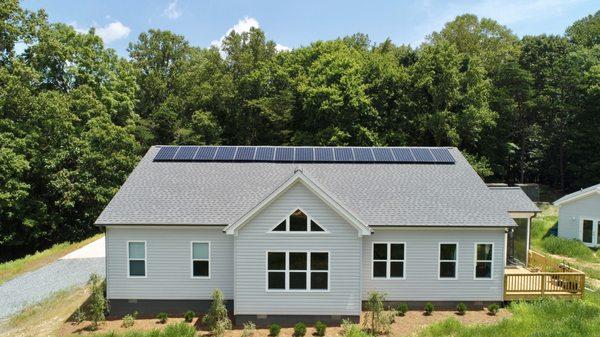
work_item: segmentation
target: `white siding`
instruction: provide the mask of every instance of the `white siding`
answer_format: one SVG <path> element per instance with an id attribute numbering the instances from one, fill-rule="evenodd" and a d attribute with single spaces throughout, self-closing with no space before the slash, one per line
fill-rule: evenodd
<path id="1" fill-rule="evenodd" d="M 558 232 L 558 236 L 568 238 L 580 239 L 580 232 L 581 218 L 600 219 L 600 195 L 594 194 L 587 197 L 567 203 L 559 207 Z"/>
<path id="2" fill-rule="evenodd" d="M 503 288 L 505 236 L 504 229 L 490 229 L 430 228 L 420 229 L 412 228 L 382 229 L 376 228 L 374 234 L 363 239 L 363 299 L 367 298 L 369 291 L 379 291 L 387 293 L 386 299 L 394 301 L 490 301 L 502 300 L 502 292 Z M 393 280 L 372 279 L 372 242 L 405 242 L 405 280 Z M 445 280 L 438 280 L 438 247 L 440 242 L 458 242 L 458 256 L 457 279 Z M 475 242 L 493 242 L 493 280 L 474 279 L 475 253 Z"/>
<path id="3" fill-rule="evenodd" d="M 267 207 L 240 229 L 235 239 L 235 314 L 264 314 L 333 315 L 358 315 L 360 311 L 360 281 L 361 239 L 358 235 L 358 231 L 344 220 L 333 210 L 327 206 L 301 183 L 297 183 Z M 329 271 L 330 282 L 328 292 L 267 292 L 266 287 L 266 251 L 304 251 L 309 250 L 328 251 L 330 260 Z M 295 233 L 266 233 L 298 206 L 311 215 L 328 233 L 299 234 Z"/>
<path id="4" fill-rule="evenodd" d="M 131 227 L 107 227 L 106 234 L 107 264 L 107 294 L 109 299 L 211 299 L 212 290 L 219 287 L 223 292 L 226 299 L 233 299 L 233 238 L 222 233 L 223 227 L 179 227 L 175 228 Z M 210 241 L 211 254 L 210 267 L 210 279 L 191 279 L 191 241 Z M 127 241 L 145 240 L 147 255 L 147 278 L 128 278 L 127 260 Z"/>

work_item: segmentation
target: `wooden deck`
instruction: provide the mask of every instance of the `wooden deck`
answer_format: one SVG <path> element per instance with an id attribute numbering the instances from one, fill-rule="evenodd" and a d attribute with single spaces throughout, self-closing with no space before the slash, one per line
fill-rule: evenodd
<path id="1" fill-rule="evenodd" d="M 521 300 L 529 300 L 544 297 L 582 298 L 585 285 L 585 274 L 578 270 L 562 265 L 557 264 L 538 253 L 534 252 L 530 252 L 530 264 L 528 268 L 522 267 L 508 267 L 505 269 L 504 282 L 504 301 Z"/>

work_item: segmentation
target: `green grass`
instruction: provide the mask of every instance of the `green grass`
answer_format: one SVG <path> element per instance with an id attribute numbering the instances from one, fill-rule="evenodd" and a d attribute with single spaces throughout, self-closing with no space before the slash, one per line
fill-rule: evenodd
<path id="1" fill-rule="evenodd" d="M 163 330 L 156 329 L 145 331 L 137 331 L 135 330 L 123 332 L 112 332 L 96 334 L 92 335 L 95 337 L 193 337 L 197 336 L 196 330 L 193 326 L 189 324 L 184 322 L 168 324 Z"/>
<path id="2" fill-rule="evenodd" d="M 578 240 L 572 239 L 568 239 L 552 236 L 548 236 L 541 241 L 541 247 L 547 252 L 552 254 L 561 255 L 590 262 L 599 262 L 593 251 Z"/>
<path id="3" fill-rule="evenodd" d="M 50 248 L 21 258 L 3 263 L 0 264 L 0 285 L 5 282 L 23 273 L 32 271 L 59 259 L 61 257 L 89 243 L 98 239 L 104 235 L 102 234 L 98 234 L 81 242 L 73 243 L 68 242 L 57 244 Z"/>

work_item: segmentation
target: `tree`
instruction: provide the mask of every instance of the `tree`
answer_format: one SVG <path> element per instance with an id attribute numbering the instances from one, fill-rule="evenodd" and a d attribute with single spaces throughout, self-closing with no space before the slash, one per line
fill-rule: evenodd
<path id="1" fill-rule="evenodd" d="M 595 12 L 597 13 L 588 16 L 577 21 L 567 28 L 566 32 L 566 36 L 569 40 L 575 44 L 586 47 L 590 48 L 596 45 L 600 44 L 600 11 Z"/>

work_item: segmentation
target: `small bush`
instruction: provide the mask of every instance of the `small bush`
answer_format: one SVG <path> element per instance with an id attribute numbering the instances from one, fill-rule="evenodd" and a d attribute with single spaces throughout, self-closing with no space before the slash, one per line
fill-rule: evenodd
<path id="1" fill-rule="evenodd" d="M 326 332 L 327 325 L 319 321 L 318 320 L 315 324 L 314 329 L 315 327 L 315 334 L 318 336 L 324 336 Z"/>
<path id="2" fill-rule="evenodd" d="M 86 320 L 86 316 L 84 311 L 80 308 L 78 308 L 75 312 L 73 316 L 74 321 L 78 324 L 80 324 Z"/>
<path id="3" fill-rule="evenodd" d="M 275 337 L 279 336 L 281 330 L 281 326 L 278 324 L 271 324 L 269 327 L 269 336 Z"/>
<path id="4" fill-rule="evenodd" d="M 301 337 L 305 336 L 306 332 L 306 326 L 304 323 L 300 322 L 296 324 L 294 328 L 294 333 L 292 334 L 296 337 Z"/>
<path id="5" fill-rule="evenodd" d="M 359 325 L 347 320 L 343 320 L 341 326 L 342 330 L 341 331 L 342 337 L 373 337 L 373 336 L 362 329 Z"/>
<path id="6" fill-rule="evenodd" d="M 463 315 L 465 314 L 467 310 L 467 306 L 464 303 L 460 302 L 457 306 L 457 312 L 459 315 Z"/>
<path id="7" fill-rule="evenodd" d="M 216 322 L 211 330 L 211 333 L 213 337 L 220 337 L 224 335 L 228 329 L 231 329 L 231 324 L 230 320 L 220 320 Z"/>
<path id="8" fill-rule="evenodd" d="M 434 305 L 430 302 L 429 302 L 427 303 L 426 303 L 424 308 L 425 314 L 426 315 L 431 315 L 435 309 Z"/>
<path id="9" fill-rule="evenodd" d="M 492 304 L 490 304 L 487 309 L 488 309 L 489 314 L 494 315 L 496 315 L 498 312 L 500 308 L 498 304 L 494 303 Z"/>
<path id="10" fill-rule="evenodd" d="M 242 333 L 241 337 L 253 337 L 255 333 L 256 329 L 256 325 L 252 322 L 250 321 L 243 324 L 244 327 Z"/>
<path id="11" fill-rule="evenodd" d="M 228 316 L 227 310 L 224 303 L 224 298 L 223 294 L 219 289 L 215 289 L 212 294 L 213 300 L 210 308 L 207 314 L 203 317 L 202 321 L 211 331 L 214 336 L 218 337 L 223 335 L 227 329 L 231 329 L 231 322 Z"/>
<path id="12" fill-rule="evenodd" d="M 166 326 L 160 335 L 162 337 L 197 337 L 196 329 L 192 326 L 183 322 L 178 323 L 170 324 Z M 150 334 L 149 337 L 154 335 Z"/>
<path id="13" fill-rule="evenodd" d="M 408 310 L 408 305 L 405 303 L 401 303 L 396 306 L 396 311 L 398 316 L 404 316 Z"/>
<path id="14" fill-rule="evenodd" d="M 365 321 L 365 326 L 368 327 L 369 331 L 374 334 L 378 334 L 383 332 L 389 330 L 387 324 L 391 324 L 388 317 L 384 314 L 384 307 L 383 303 L 385 299 L 386 294 L 374 291 L 369 294 L 369 298 L 366 304 L 366 309 L 371 312 L 369 316 Z"/>
<path id="15" fill-rule="evenodd" d="M 161 324 L 165 324 L 168 320 L 168 316 L 167 313 L 163 312 L 161 312 L 155 317 L 158 319 Z"/>
<path id="16" fill-rule="evenodd" d="M 91 293 L 89 303 L 89 312 L 90 320 L 92 321 L 91 330 L 97 330 L 99 323 L 105 321 L 105 311 L 107 307 L 106 300 L 104 296 L 104 282 L 101 277 L 97 274 L 91 274 L 88 283 L 90 285 Z"/>
<path id="17" fill-rule="evenodd" d="M 194 320 L 193 319 L 195 316 L 196 315 L 194 311 L 189 310 L 184 314 L 184 318 L 185 322 L 190 323 Z"/>
<path id="18" fill-rule="evenodd" d="M 128 328 L 134 325 L 135 323 L 135 319 L 137 318 L 138 312 L 136 311 L 134 311 L 134 313 L 126 315 L 123 318 L 122 327 L 127 328 Z"/>

